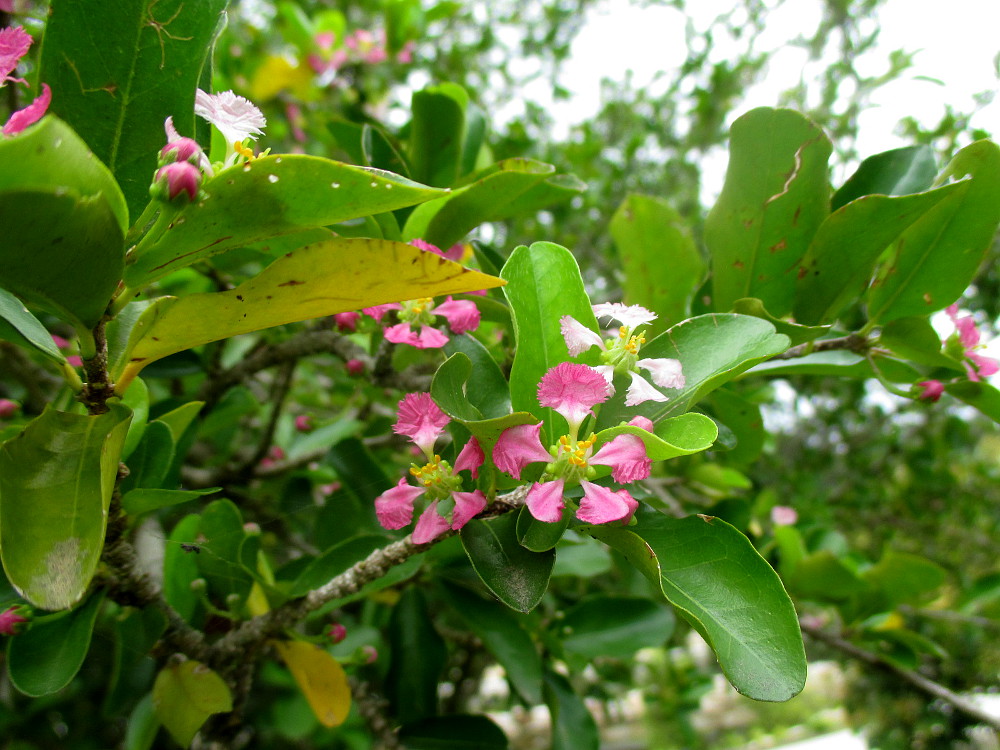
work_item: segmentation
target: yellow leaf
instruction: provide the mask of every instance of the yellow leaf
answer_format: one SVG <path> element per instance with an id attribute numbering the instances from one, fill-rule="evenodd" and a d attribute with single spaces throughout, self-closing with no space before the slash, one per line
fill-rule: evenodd
<path id="1" fill-rule="evenodd" d="M 158 674 L 154 684 L 152 695 L 154 709 L 157 717 L 177 743 L 187 748 L 198 730 L 212 714 L 232 711 L 232 698 L 228 687 L 219 675 L 200 662 L 189 660 L 176 664 L 168 664 Z"/>
<path id="2" fill-rule="evenodd" d="M 133 328 L 126 352 L 124 369 L 117 378 L 116 393 L 123 393 L 133 378 L 150 362 L 199 345 L 275 326 L 386 303 L 472 291 L 500 286 L 504 281 L 403 243 L 374 239 L 338 238 L 306 246 L 282 256 L 256 276 L 230 291 L 194 294 L 181 298 L 162 297 L 149 307 Z"/>
<path id="3" fill-rule="evenodd" d="M 283 57 L 273 55 L 266 58 L 262 64 L 256 69 L 250 84 L 250 100 L 257 102 L 264 102 L 276 97 L 280 92 L 287 89 L 293 92 L 297 98 L 304 98 L 308 92 L 313 73 L 308 67 L 293 64 Z"/>
<path id="4" fill-rule="evenodd" d="M 274 646 L 292 674 L 318 720 L 326 727 L 338 726 L 345 721 L 350 710 L 351 696 L 346 674 L 337 660 L 325 650 L 314 644 L 303 641 L 272 641 Z"/>

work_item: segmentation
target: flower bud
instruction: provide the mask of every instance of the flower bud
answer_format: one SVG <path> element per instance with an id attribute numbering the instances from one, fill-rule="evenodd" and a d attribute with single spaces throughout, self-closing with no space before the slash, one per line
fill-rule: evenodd
<path id="1" fill-rule="evenodd" d="M 361 313 L 357 311 L 350 311 L 348 312 L 338 313 L 333 315 L 334 322 L 339 330 L 347 332 L 352 332 L 356 331 L 359 318 Z"/>
<path id="2" fill-rule="evenodd" d="M 181 137 L 169 142 L 159 153 L 159 164 L 161 167 L 171 163 L 180 162 L 188 162 L 196 166 L 200 164 L 202 157 L 202 150 L 199 144 L 191 138 Z"/>
<path id="3" fill-rule="evenodd" d="M 366 664 L 373 664 L 378 658 L 378 653 L 375 647 L 370 645 L 364 645 L 361 649 L 362 656 Z"/>
<path id="4" fill-rule="evenodd" d="M 204 592 L 207 588 L 207 581 L 203 578 L 198 578 L 191 581 L 190 587 L 193 592 L 199 593 Z"/>
<path id="5" fill-rule="evenodd" d="M 294 421 L 295 429 L 300 432 L 311 432 L 314 428 L 314 423 L 311 415 L 297 415 Z"/>
<path id="6" fill-rule="evenodd" d="M 944 384 L 937 380 L 931 380 L 918 383 L 914 386 L 920 390 L 916 397 L 919 399 L 933 402 L 937 402 L 944 392 Z"/>
<path id="7" fill-rule="evenodd" d="M 201 184 L 202 174 L 197 167 L 186 161 L 169 163 L 157 170 L 153 183 L 150 188 L 150 194 L 155 199 L 166 201 L 172 201 L 183 195 L 187 195 L 187 200 L 195 200 Z"/>
<path id="8" fill-rule="evenodd" d="M 341 643 L 347 636 L 347 629 L 342 623 L 332 623 L 327 630 L 326 634 L 331 643 L 336 644 Z"/>
<path id="9" fill-rule="evenodd" d="M 30 622 L 32 615 L 31 609 L 25 605 L 13 605 L 0 613 L 0 635 L 14 636 L 22 632 L 26 623 Z"/>
<path id="10" fill-rule="evenodd" d="M 364 362 L 358 359 L 350 359 L 345 363 L 345 367 L 348 373 L 353 376 L 359 376 L 364 372 L 365 368 Z"/>
<path id="11" fill-rule="evenodd" d="M 20 407 L 18 403 L 8 399 L 0 398 L 0 419 L 8 419 L 14 416 L 19 411 Z"/>

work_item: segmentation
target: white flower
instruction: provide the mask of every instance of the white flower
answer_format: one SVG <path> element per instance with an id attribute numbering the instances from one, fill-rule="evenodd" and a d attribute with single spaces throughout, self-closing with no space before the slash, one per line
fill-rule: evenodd
<path id="1" fill-rule="evenodd" d="M 256 139 L 266 125 L 266 119 L 259 109 L 248 100 L 229 91 L 213 94 L 209 94 L 199 89 L 196 93 L 195 102 L 195 113 L 211 123 L 222 133 L 227 145 L 227 150 L 232 148 L 234 143 L 242 144 L 245 139 L 250 138 Z"/>

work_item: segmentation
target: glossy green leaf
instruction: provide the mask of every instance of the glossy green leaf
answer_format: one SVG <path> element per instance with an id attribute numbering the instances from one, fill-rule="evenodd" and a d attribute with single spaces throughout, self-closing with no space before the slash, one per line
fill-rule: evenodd
<path id="1" fill-rule="evenodd" d="M 169 507 L 194 500 L 204 496 L 220 492 L 222 488 L 215 487 L 206 489 L 190 490 L 149 489 L 145 488 L 134 489 L 126 493 L 122 498 L 122 506 L 127 514 L 136 515 L 165 507 Z"/>
<path id="2" fill-rule="evenodd" d="M 726 463 L 738 466 L 745 466 L 759 457 L 763 449 L 766 434 L 760 408 L 757 404 L 726 388 L 721 388 L 712 392 L 702 404 L 708 408 L 710 414 L 725 425 L 732 433 L 736 439 L 736 445 L 725 453 Z"/>
<path id="3" fill-rule="evenodd" d="M 877 261 L 886 248 L 942 201 L 966 190 L 968 185 L 956 183 L 928 192 L 896 197 L 877 195 L 866 196 L 853 201 L 829 216 L 820 226 L 796 272 L 797 284 L 794 310 L 797 321 L 805 324 L 831 322 L 866 289 Z"/>
<path id="4" fill-rule="evenodd" d="M 510 218 L 529 215 L 533 214 L 545 208 L 569 201 L 587 189 L 588 185 L 572 174 L 554 174 L 535 184 L 524 192 L 508 201 L 502 210 L 502 218 Z"/>
<path id="5" fill-rule="evenodd" d="M 753 298 L 743 298 L 733 302 L 733 312 L 760 318 L 769 322 L 774 326 L 777 333 L 787 336 L 792 346 L 815 340 L 830 330 L 831 326 L 827 325 L 809 326 L 791 322 L 776 317 L 770 314 L 759 299 Z"/>
<path id="6" fill-rule="evenodd" d="M 411 102 L 412 120 L 410 130 L 409 154 L 413 179 L 437 187 L 448 187 L 454 184 L 459 175 L 466 134 L 466 121 L 465 114 L 470 98 L 460 85 L 446 82 L 414 93 Z"/>
<path id="7" fill-rule="evenodd" d="M 487 588 L 506 605 L 521 612 L 528 612 L 536 606 L 547 588 L 556 554 L 551 550 L 544 552 L 533 552 L 521 546 L 516 534 L 516 518 L 514 514 L 506 514 L 497 518 L 486 520 L 475 520 L 467 524 L 461 531 L 461 539 L 473 567 Z"/>
<path id="8" fill-rule="evenodd" d="M 114 632 L 114 645 L 112 671 L 102 704 L 102 710 L 111 710 L 133 703 L 137 688 L 147 687 L 146 670 L 154 663 L 149 653 L 164 634 L 167 626 L 167 617 L 160 609 L 151 607 L 144 608 L 128 607 L 117 613 L 111 624 Z"/>
<path id="9" fill-rule="evenodd" d="M 547 669 L 544 676 L 544 696 L 552 718 L 552 750 L 599 750 L 600 740 L 597 725 L 582 699 L 576 694 L 567 678 L 556 672 Z"/>
<path id="10" fill-rule="evenodd" d="M 197 731 L 212 714 L 232 711 L 232 698 L 229 688 L 218 674 L 202 663 L 192 660 L 177 663 L 169 663 L 157 674 L 152 694 L 156 716 L 176 742 L 184 747 L 188 747 Z"/>
<path id="11" fill-rule="evenodd" d="M 400 722 L 405 723 L 436 714 L 438 703 L 438 682 L 445 667 L 448 647 L 435 628 L 425 596 L 419 588 L 409 587 L 403 593 L 390 614 L 387 634 L 391 649 L 391 659 L 385 684 L 388 699 L 394 708 L 394 714 Z"/>
<path id="12" fill-rule="evenodd" d="M 927 315 L 942 309 L 960 297 L 976 274 L 1000 222 L 1000 147 L 990 141 L 978 141 L 961 150 L 946 168 L 939 180 L 966 181 L 955 187 L 952 193 L 915 223 L 891 246 L 871 288 L 867 299 L 869 319 L 884 323 L 900 317 Z"/>
<path id="13" fill-rule="evenodd" d="M 597 331 L 598 327 L 574 257 L 564 248 L 549 242 L 535 242 L 530 247 L 520 246 L 514 250 L 501 272 L 501 277 L 509 283 L 503 290 L 512 309 L 515 339 L 515 354 L 510 375 L 511 398 L 514 411 L 526 411 L 545 421 L 542 442 L 550 442 L 554 433 L 553 421 L 563 419 L 552 410 L 540 406 L 537 399 L 537 390 L 540 379 L 551 368 L 571 358 L 560 328 L 560 317 L 570 315 L 583 325 Z M 588 364 L 597 364 L 596 354 L 585 353 L 579 359 Z"/>
<path id="14" fill-rule="evenodd" d="M 299 573 L 287 592 L 288 596 L 293 598 L 303 596 L 312 590 L 322 586 L 368 556 L 373 551 L 385 545 L 386 537 L 379 535 L 358 535 L 334 546 L 310 562 L 306 568 Z"/>
<path id="15" fill-rule="evenodd" d="M 646 598 L 603 595 L 599 594 L 586 597 L 568 611 L 561 623 L 563 644 L 567 651 L 587 659 L 602 657 L 629 659 L 641 648 L 663 646 L 673 631 L 675 622 L 673 614 L 669 609 Z"/>
<path id="16" fill-rule="evenodd" d="M 638 304 L 656 313 L 660 318 L 646 328 L 648 339 L 662 332 L 670 325 L 688 317 L 692 298 L 702 283 L 706 270 L 706 265 L 687 225 L 669 203 L 659 198 L 630 193 L 612 217 L 609 228 L 622 263 L 624 300 L 628 304 Z"/>
<path id="17" fill-rule="evenodd" d="M 927 316 L 898 318 L 884 325 L 879 334 L 879 345 L 888 349 L 906 360 L 931 367 L 946 367 L 960 372 L 964 371 L 961 364 L 942 352 L 942 341 Z"/>
<path id="18" fill-rule="evenodd" d="M 493 418 L 505 416 L 511 412 L 511 404 L 509 386 L 501 368 L 479 340 L 469 335 L 453 336 L 443 349 L 450 356 L 461 353 L 470 359 L 472 377 L 465 389 L 468 400 L 486 418 Z"/>
<path id="19" fill-rule="evenodd" d="M 864 196 L 876 194 L 889 196 L 906 195 L 922 192 L 930 188 L 937 173 L 934 150 L 925 144 L 894 149 L 866 158 L 855 172 L 835 193 L 832 200 L 832 210 L 836 211 L 848 203 Z"/>
<path id="20" fill-rule="evenodd" d="M 128 461 L 129 475 L 122 481 L 122 491 L 126 493 L 138 488 L 160 488 L 174 458 L 174 441 L 171 430 L 163 423 L 155 421 L 148 424 L 140 442 Z"/>
<path id="21" fill-rule="evenodd" d="M 519 543 L 525 548 L 534 552 L 544 552 L 554 548 L 562 538 L 568 527 L 571 519 L 569 515 L 565 513 L 559 522 L 548 522 L 540 521 L 533 516 L 527 506 L 523 506 L 517 513 L 516 533 Z"/>
<path id="22" fill-rule="evenodd" d="M 231 598 L 241 603 L 248 596 L 253 580 L 243 567 L 240 551 L 246 537 L 241 514 L 235 504 L 226 499 L 211 502 L 202 512 L 199 536 L 200 553 L 195 555 L 199 572 L 207 580 L 210 590 L 224 606 L 232 606 Z"/>
<path id="23" fill-rule="evenodd" d="M 204 183 L 202 189 L 208 197 L 188 205 L 171 218 L 169 227 L 161 233 L 151 232 L 135 249 L 125 270 L 125 280 L 130 287 L 139 288 L 174 271 L 223 252 L 274 237 L 414 205 L 438 196 L 443 192 L 381 170 L 352 166 L 314 156 L 284 155 L 263 157 L 243 166 L 226 170 Z"/>
<path id="24" fill-rule="evenodd" d="M 122 403 L 132 411 L 132 418 L 121 455 L 121 460 L 126 463 L 139 444 L 143 437 L 147 426 L 149 407 L 149 392 L 145 383 L 140 379 L 135 382 L 127 395 L 122 399 Z"/>
<path id="25" fill-rule="evenodd" d="M 758 297 L 772 314 L 782 317 L 791 310 L 795 287 L 795 270 L 819 226 L 829 213 L 829 188 L 827 176 L 827 161 L 832 150 L 831 143 L 822 130 L 801 114 L 787 109 L 757 108 L 737 119 L 732 126 L 730 138 L 730 160 L 722 193 L 706 219 L 705 240 L 711 254 L 714 310 L 727 311 L 738 298 Z"/>
<path id="26" fill-rule="evenodd" d="M 635 526 L 585 526 L 580 529 L 618 550 L 655 585 L 712 647 L 727 678 L 739 692 L 759 701 L 786 701 L 803 689 L 806 673 L 805 656 L 796 613 L 777 575 L 742 534 L 720 519 L 706 516 L 675 519 L 641 507 Z"/>
<path id="27" fill-rule="evenodd" d="M 660 421 L 655 426 L 653 433 L 636 426 L 625 424 L 603 430 L 597 434 L 597 440 L 594 447 L 595 451 L 618 435 L 627 433 L 639 437 L 645 445 L 647 456 L 654 461 L 661 461 L 684 455 L 688 455 L 706 450 L 712 446 L 718 436 L 718 429 L 714 421 L 705 415 L 697 413 L 687 413 Z"/>
<path id="28" fill-rule="evenodd" d="M 165 144 L 164 121 L 170 115 L 181 134 L 194 134 L 194 96 L 211 46 L 227 4 L 225 0 L 203 0 L 193 3 L 182 0 L 135 0 L 127 4 L 54 2 L 47 20 L 41 54 L 39 79 L 50 84 L 54 93 L 50 111 L 70 123 L 119 180 L 132 215 L 136 217 L 149 200 L 148 188 L 157 164 L 157 152 Z"/>
<path id="29" fill-rule="evenodd" d="M 436 371 L 431 384 L 431 395 L 444 412 L 453 418 L 468 421 L 478 421 L 482 419 L 482 414 L 469 400 L 465 392 L 465 387 L 472 370 L 472 363 L 468 356 L 462 353 L 457 353 L 450 356 Z"/>
<path id="30" fill-rule="evenodd" d="M 93 417 L 47 409 L 0 449 L 0 553 L 8 578 L 26 600 L 43 609 L 59 610 L 70 607 L 82 598 L 96 570 L 103 547 L 106 521 L 120 456 L 131 416 L 127 407 L 113 404 L 108 413 Z"/>
<path id="31" fill-rule="evenodd" d="M 136 324 L 130 338 L 126 367 L 116 378 L 117 390 L 122 393 L 134 376 L 150 362 L 199 345 L 241 334 L 292 322 L 321 317 L 383 303 L 494 287 L 501 283 L 500 279 L 467 269 L 440 256 L 402 243 L 365 239 L 338 239 L 312 245 L 284 255 L 255 277 L 226 292 L 192 294 L 182 298 L 164 297 L 148 309 Z"/>
<path id="32" fill-rule="evenodd" d="M 534 642 L 521 625 L 516 615 L 496 602 L 487 601 L 463 588 L 446 584 L 442 589 L 449 604 L 504 668 L 511 685 L 528 705 L 541 703 L 542 662 Z"/>
<path id="33" fill-rule="evenodd" d="M 879 588 L 884 598 L 885 609 L 891 609 L 901 604 L 915 604 L 926 599 L 947 581 L 947 573 L 941 566 L 922 556 L 892 550 L 888 550 L 878 563 L 863 573 L 864 580 L 872 586 Z"/>
<path id="34" fill-rule="evenodd" d="M 962 381 L 954 383 L 946 384 L 945 389 L 946 393 L 974 407 L 994 421 L 1000 423 L 1000 392 L 993 386 L 983 382 Z"/>
<path id="35" fill-rule="evenodd" d="M 67 686 L 80 669 L 90 647 L 95 621 L 104 597 L 103 592 L 92 596 L 82 605 L 71 611 L 36 619 L 27 631 L 9 640 L 7 655 L 7 669 L 12 683 L 22 693 L 34 697 L 52 694 Z"/>
<path id="36" fill-rule="evenodd" d="M 170 535 L 165 546 L 163 568 L 163 597 L 185 620 L 191 620 L 198 606 L 199 596 L 191 587 L 191 582 L 200 577 L 197 560 L 200 555 L 188 551 L 184 546 L 197 544 L 201 518 L 198 514 L 187 515 L 177 523 Z"/>
<path id="37" fill-rule="evenodd" d="M 598 421 L 598 428 L 616 426 L 622 421 L 629 421 L 637 412 L 657 422 L 667 417 L 684 413 L 707 394 L 755 365 L 784 351 L 789 347 L 789 337 L 776 333 L 772 324 L 758 318 L 734 314 L 707 314 L 680 323 L 643 346 L 640 355 L 652 358 L 662 357 L 679 359 L 686 382 L 682 389 L 667 389 L 663 391 L 669 398 L 664 402 L 647 402 L 637 407 L 624 407 L 624 388 L 603 405 Z"/>
<path id="38" fill-rule="evenodd" d="M 420 238 L 441 248 L 446 248 L 463 239 L 467 233 L 484 222 L 501 220 L 510 217 L 509 205 L 529 190 L 553 175 L 555 168 L 548 164 L 528 159 L 517 158 L 505 160 L 494 165 L 469 185 L 454 189 L 447 195 L 422 204 L 412 211 L 403 229 L 403 238 L 408 239 Z"/>
<path id="39" fill-rule="evenodd" d="M 152 699 L 152 692 L 142 698 L 136 705 L 129 717 L 124 743 L 124 750 L 150 750 L 160 727 L 160 723 L 156 716 Z"/>
<path id="40" fill-rule="evenodd" d="M 772 376 L 793 375 L 830 375 L 838 377 L 865 378 L 875 377 L 872 362 L 862 356 L 846 350 L 828 350 L 790 359 L 764 362 L 755 366 L 752 373 Z M 903 383 L 913 383 L 921 378 L 920 372 L 905 362 L 884 356 L 876 356 L 871 359 L 877 364 L 878 372 L 890 382 Z"/>
<path id="41" fill-rule="evenodd" d="M 399 729 L 398 736 L 406 750 L 466 750 L 471 747 L 481 750 L 506 750 L 509 746 L 506 736 L 494 722 L 484 715 L 449 715 L 437 717 L 430 717 L 404 725 Z"/>
<path id="42" fill-rule="evenodd" d="M 0 289 L 0 339 L 6 340 L 25 348 L 37 351 L 50 360 L 60 365 L 65 362 L 65 358 L 56 346 L 49 332 L 27 309 L 19 299 L 4 289 Z"/>
<path id="43" fill-rule="evenodd" d="M 866 589 L 866 584 L 851 567 L 847 565 L 829 550 L 820 550 L 814 553 L 806 555 L 797 561 L 793 572 L 784 579 L 789 591 L 795 596 L 827 602 L 842 601 Z"/>

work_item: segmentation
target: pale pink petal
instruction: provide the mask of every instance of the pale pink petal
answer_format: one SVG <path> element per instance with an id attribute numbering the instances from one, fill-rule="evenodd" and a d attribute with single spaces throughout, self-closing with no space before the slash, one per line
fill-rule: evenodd
<path id="1" fill-rule="evenodd" d="M 396 486 L 382 493 L 375 501 L 375 508 L 377 517 L 381 525 L 387 529 L 399 529 L 411 523 L 413 512 L 413 502 L 423 493 L 424 489 L 407 484 L 405 479 L 400 479 Z"/>
<path id="2" fill-rule="evenodd" d="M 409 241 L 410 245 L 424 251 L 433 253 L 443 257 L 444 253 L 440 248 L 419 238 L 416 238 Z"/>
<path id="3" fill-rule="evenodd" d="M 460 334 L 477 329 L 481 318 L 479 310 L 474 302 L 466 300 L 453 300 L 450 295 L 445 302 L 435 306 L 432 312 L 436 315 L 440 315 L 446 318 L 450 329 L 456 334 Z"/>
<path id="4" fill-rule="evenodd" d="M 434 443 L 451 419 L 436 404 L 428 393 L 412 393 L 406 395 L 398 404 L 397 421 L 393 428 L 394 433 L 408 436 L 426 455 L 432 455 Z"/>
<path id="5" fill-rule="evenodd" d="M 609 395 L 614 395 L 615 391 L 613 383 L 614 374 L 615 370 L 613 365 L 599 365 L 592 368 L 601 375 L 606 380 L 609 392 Z"/>
<path id="6" fill-rule="evenodd" d="M 0 30 L 0 85 L 9 80 L 20 80 L 10 78 L 9 74 L 15 69 L 22 56 L 26 54 L 33 41 L 32 37 L 20 27 L 5 27 Z"/>
<path id="7" fill-rule="evenodd" d="M 794 508 L 787 506 L 782 506 L 778 505 L 771 508 L 770 516 L 773 523 L 778 526 L 783 526 L 794 525 L 798 519 L 798 515 Z"/>
<path id="8" fill-rule="evenodd" d="M 451 529 L 459 530 L 466 524 L 486 508 L 487 500 L 485 496 L 479 489 L 473 492 L 465 492 L 457 491 L 452 493 L 455 505 L 452 515 Z"/>
<path id="9" fill-rule="evenodd" d="M 384 335 L 387 340 L 393 343 L 402 344 L 407 344 L 422 349 L 420 337 L 411 327 L 410 323 L 399 323 L 388 327 L 384 331 Z"/>
<path id="10" fill-rule="evenodd" d="M 541 444 L 539 436 L 542 425 L 541 423 L 534 425 L 518 425 L 505 430 L 495 444 L 492 453 L 493 462 L 500 470 L 510 474 L 516 479 L 520 479 L 521 471 L 529 464 L 535 462 L 543 462 L 548 463 L 553 460 L 551 455 Z"/>
<path id="11" fill-rule="evenodd" d="M 603 303 L 593 306 L 593 312 L 598 319 L 606 317 L 617 320 L 629 329 L 656 320 L 656 314 L 639 305 L 626 305 L 622 303 Z"/>
<path id="12" fill-rule="evenodd" d="M 604 343 L 600 336 L 570 316 L 565 314 L 560 320 L 560 331 L 564 338 L 570 355 L 577 356 L 594 346 L 604 349 Z"/>
<path id="13" fill-rule="evenodd" d="M 975 364 L 979 375 L 983 377 L 988 377 L 997 373 L 1000 369 L 1000 364 L 996 359 L 970 352 L 965 355 Z"/>
<path id="14" fill-rule="evenodd" d="M 579 426 L 586 416 L 592 414 L 592 407 L 607 400 L 610 394 L 608 384 L 604 377 L 593 368 L 586 365 L 564 362 L 552 368 L 542 377 L 537 390 L 538 400 L 542 406 L 552 408 L 566 418 L 572 429 Z"/>
<path id="15" fill-rule="evenodd" d="M 451 528 L 448 521 L 438 513 L 437 502 L 433 502 L 425 509 L 419 518 L 412 534 L 412 540 L 414 544 L 427 544 Z"/>
<path id="16" fill-rule="evenodd" d="M 958 331 L 962 345 L 967 350 L 973 348 L 979 344 L 980 338 L 980 334 L 975 323 L 974 318 L 969 316 L 955 320 L 955 324 Z"/>
<path id="17" fill-rule="evenodd" d="M 476 438 L 472 437 L 465 445 L 456 458 L 455 463 L 453 468 L 455 473 L 465 470 L 470 470 L 473 478 L 478 479 L 479 468 L 482 466 L 485 460 L 485 455 L 480 446 Z"/>
<path id="18" fill-rule="evenodd" d="M 598 524 L 616 521 L 628 521 L 639 505 L 626 490 L 614 491 L 582 479 L 581 484 L 584 491 L 584 497 L 581 501 L 576 516 L 582 521 L 587 523 Z"/>
<path id="19" fill-rule="evenodd" d="M 533 517 L 540 521 L 552 523 L 560 521 L 565 504 L 563 497 L 564 482 L 561 478 L 549 482 L 533 484 L 526 497 L 526 504 Z"/>
<path id="20" fill-rule="evenodd" d="M 948 316 L 953 322 L 957 324 L 957 318 L 959 310 L 958 303 L 956 302 L 946 308 L 946 312 Z"/>
<path id="21" fill-rule="evenodd" d="M 679 389 L 685 385 L 685 377 L 679 360 L 670 358 L 647 358 L 638 360 L 637 365 L 650 373 L 652 381 L 659 387 Z"/>
<path id="22" fill-rule="evenodd" d="M 650 400 L 655 401 L 666 401 L 667 397 L 656 389 L 647 381 L 635 372 L 630 372 L 631 384 L 627 390 L 625 406 L 635 406 Z"/>
<path id="23" fill-rule="evenodd" d="M 51 101 L 51 90 L 48 84 L 42 83 L 42 92 L 30 105 L 12 114 L 2 129 L 3 135 L 16 135 L 43 117 Z"/>
<path id="24" fill-rule="evenodd" d="M 379 324 L 386 313 L 392 310 L 402 310 L 403 306 L 397 302 L 362 308 L 362 312 L 374 318 Z"/>
<path id="25" fill-rule="evenodd" d="M 412 345 L 420 349 L 442 348 L 448 343 L 449 337 L 443 332 L 431 326 L 423 326 L 417 338 L 417 342 Z"/>
<path id="26" fill-rule="evenodd" d="M 637 415 L 627 423 L 630 425 L 638 427 L 649 432 L 654 432 L 654 427 L 653 422 L 648 418 L 641 415 Z"/>
<path id="27" fill-rule="evenodd" d="M 259 109 L 247 99 L 237 95 L 231 90 L 213 94 L 209 94 L 198 88 L 195 97 L 195 114 L 210 122 L 222 133 L 227 145 L 244 141 L 247 137 L 255 139 L 266 125 L 266 119 Z"/>
<path id="28" fill-rule="evenodd" d="M 603 446 L 589 459 L 589 463 L 612 467 L 612 476 L 616 482 L 624 484 L 639 480 L 646 479 L 650 473 L 652 460 L 648 457 L 643 439 L 631 434 L 623 433 L 615 437 Z"/>

